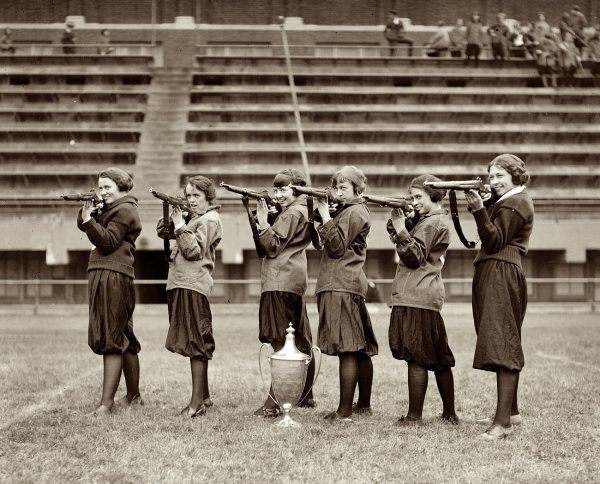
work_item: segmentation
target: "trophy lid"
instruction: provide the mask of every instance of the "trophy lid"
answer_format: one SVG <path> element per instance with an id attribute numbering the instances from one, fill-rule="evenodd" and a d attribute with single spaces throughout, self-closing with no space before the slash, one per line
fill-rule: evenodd
<path id="1" fill-rule="evenodd" d="M 312 357 L 298 350 L 295 343 L 294 329 L 291 322 L 286 330 L 287 334 L 285 343 L 282 349 L 274 353 L 271 357 L 272 359 L 281 360 L 291 360 L 293 361 L 310 360 Z"/>

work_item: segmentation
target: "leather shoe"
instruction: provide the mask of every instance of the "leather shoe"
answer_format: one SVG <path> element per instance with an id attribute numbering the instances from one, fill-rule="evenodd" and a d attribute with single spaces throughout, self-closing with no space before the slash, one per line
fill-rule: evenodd
<path id="1" fill-rule="evenodd" d="M 422 418 L 407 415 L 405 416 L 401 416 L 395 423 L 396 426 L 411 426 L 420 425 L 422 422 Z"/>
<path id="2" fill-rule="evenodd" d="M 523 423 L 523 419 L 520 414 L 515 414 L 517 415 L 511 415 L 510 418 L 510 424 L 515 426 L 519 426 Z M 482 419 L 476 420 L 476 424 L 491 426 L 493 423 L 493 418 L 484 418 Z"/>
<path id="3" fill-rule="evenodd" d="M 372 416 L 373 413 L 371 407 L 362 407 L 357 404 L 359 403 L 353 403 L 352 408 L 352 412 L 353 414 L 364 415 Z"/>
<path id="4" fill-rule="evenodd" d="M 88 416 L 107 416 L 111 414 L 112 412 L 112 405 L 111 407 L 104 405 L 101 404 L 95 409 L 90 413 L 89 412 Z"/>
<path id="5" fill-rule="evenodd" d="M 352 418 L 348 417 L 345 417 L 341 415 L 336 411 L 334 411 L 324 416 L 324 419 L 330 422 L 336 422 L 351 423 L 353 422 Z"/>
<path id="6" fill-rule="evenodd" d="M 498 424 L 494 424 L 485 431 L 480 437 L 485 440 L 491 441 L 503 439 L 507 436 L 513 432 L 513 426 L 511 425 L 508 427 L 504 427 Z"/>
<path id="7" fill-rule="evenodd" d="M 264 406 L 262 406 L 254 412 L 253 415 L 256 416 L 268 418 L 274 418 L 279 416 L 283 414 L 282 410 L 278 407 L 268 408 Z"/>

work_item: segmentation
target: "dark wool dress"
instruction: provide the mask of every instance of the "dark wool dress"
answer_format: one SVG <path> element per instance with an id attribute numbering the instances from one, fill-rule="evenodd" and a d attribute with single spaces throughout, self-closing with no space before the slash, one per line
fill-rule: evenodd
<path id="1" fill-rule="evenodd" d="M 352 293 L 337 291 L 324 291 L 317 294 L 317 300 L 319 317 L 318 344 L 322 352 L 328 355 L 337 355 L 347 352 L 361 352 L 371 356 L 378 355 L 378 344 L 372 326 L 369 314 L 362 296 Z"/>
<path id="2" fill-rule="evenodd" d="M 88 338 L 88 346 L 97 354 L 121 353 L 129 351 L 137 354 L 142 347 L 134 334 L 132 317 L 135 306 L 135 292 L 133 279 L 119 272 L 106 269 L 95 269 L 88 272 L 89 317 Z"/>
<path id="3" fill-rule="evenodd" d="M 443 319 L 438 311 L 404 306 L 394 306 L 390 317 L 389 336 L 389 343 L 392 354 L 395 359 L 404 360 L 408 362 L 413 362 L 430 371 L 440 371 L 455 366 L 455 360 L 449 345 L 446 331 Z"/>
<path id="4" fill-rule="evenodd" d="M 501 260 L 489 259 L 476 264 L 473 282 L 473 293 L 472 304 L 477 341 L 473 364 L 473 368 L 490 371 L 501 369 L 520 371 L 524 365 L 524 358 L 521 341 L 521 331 L 527 305 L 527 288 L 526 281 L 521 269 L 518 265 Z"/>
<path id="5" fill-rule="evenodd" d="M 209 302 L 206 296 L 196 291 L 182 288 L 175 288 L 167 291 L 167 296 L 169 319 L 169 328 L 165 345 L 168 350 L 186 357 L 194 357 L 206 360 L 212 359 L 215 345 L 212 329 L 212 316 Z"/>
<path id="6" fill-rule="evenodd" d="M 259 306 L 259 340 L 263 343 L 270 343 L 276 352 L 282 348 L 287 334 L 286 330 L 291 321 L 294 328 L 295 344 L 299 350 L 307 354 L 311 354 L 312 338 L 310 325 L 305 305 L 302 296 L 287 291 L 267 291 L 262 293 Z"/>

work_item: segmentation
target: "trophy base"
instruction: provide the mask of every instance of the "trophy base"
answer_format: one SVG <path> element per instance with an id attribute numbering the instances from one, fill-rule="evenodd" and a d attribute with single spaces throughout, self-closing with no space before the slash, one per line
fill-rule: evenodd
<path id="1" fill-rule="evenodd" d="M 293 406 L 289 403 L 283 403 L 282 407 L 284 414 L 284 418 L 275 424 L 279 427 L 300 427 L 301 425 L 300 423 L 293 420 L 290 415 L 290 411 Z"/>

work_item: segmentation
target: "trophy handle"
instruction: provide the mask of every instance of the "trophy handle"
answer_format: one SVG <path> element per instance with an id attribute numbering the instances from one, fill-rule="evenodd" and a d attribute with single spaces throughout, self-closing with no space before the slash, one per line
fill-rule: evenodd
<path id="1" fill-rule="evenodd" d="M 270 359 L 270 356 L 263 358 L 263 351 L 266 347 L 271 349 L 271 355 L 273 352 L 273 347 L 268 343 L 262 343 L 259 350 L 259 369 L 261 376 L 261 378 L 265 392 L 279 405 L 279 404 L 275 398 L 271 393 L 270 389 L 271 385 L 267 383 L 264 376 L 263 367 L 263 359 Z"/>
<path id="2" fill-rule="evenodd" d="M 301 397 L 300 402 L 309 394 L 313 387 L 316 381 L 319 374 L 322 360 L 322 352 L 318 346 L 311 346 L 311 359 L 315 359 L 315 350 L 319 355 L 318 362 L 318 366 L 315 366 L 315 371 L 312 384 L 305 394 Z M 311 360 L 308 360 L 309 364 Z"/>

